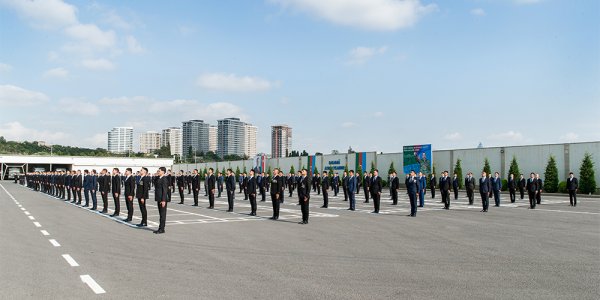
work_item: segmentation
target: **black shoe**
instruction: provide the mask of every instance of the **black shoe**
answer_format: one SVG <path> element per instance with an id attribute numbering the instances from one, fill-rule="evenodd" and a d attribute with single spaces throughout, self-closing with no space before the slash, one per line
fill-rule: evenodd
<path id="1" fill-rule="evenodd" d="M 425 207 L 421 205 L 420 205 L 417 207 Z"/>
<path id="2" fill-rule="evenodd" d="M 177 204 L 184 204 L 184 202 L 180 202 Z"/>
<path id="3" fill-rule="evenodd" d="M 410 215 L 405 215 L 408 217 L 412 217 L 412 214 L 408 214 Z"/>
<path id="4" fill-rule="evenodd" d="M 109 212 L 107 210 L 103 210 L 102 209 L 101 213 L 105 214 Z"/>
<path id="5" fill-rule="evenodd" d="M 89 209 L 92 211 L 94 211 L 98 208 L 93 207 Z"/>
<path id="6" fill-rule="evenodd" d="M 268 219 L 272 220 L 276 220 L 276 218 L 275 217 L 271 217 Z"/>
<path id="7" fill-rule="evenodd" d="M 194 204 L 194 205 L 191 206 L 196 206 L 197 208 L 198 204 Z"/>
<path id="8" fill-rule="evenodd" d="M 378 214 L 380 212 L 376 211 L 372 211 L 371 213 Z"/>
<path id="9" fill-rule="evenodd" d="M 416 217 L 416 214 L 412 215 L 409 216 L 413 217 Z"/>
<path id="10" fill-rule="evenodd" d="M 485 212 L 485 210 L 483 209 L 479 212 Z"/>
<path id="11" fill-rule="evenodd" d="M 494 207 L 499 207 L 499 205 L 494 205 Z"/>
<path id="12" fill-rule="evenodd" d="M 354 210 L 352 208 L 348 208 L 347 210 Z"/>
<path id="13" fill-rule="evenodd" d="M 227 210 L 227 212 L 233 212 L 233 210 L 229 209 L 231 210 Z"/>
<path id="14" fill-rule="evenodd" d="M 116 217 L 120 215 L 118 214 L 114 214 L 110 215 L 112 217 Z"/>
<path id="15" fill-rule="evenodd" d="M 329 208 L 327 206 L 323 206 L 320 208 Z"/>
<path id="16" fill-rule="evenodd" d="M 141 223 L 136 225 L 138 227 L 146 227 L 147 225 L 148 224 Z"/>
<path id="17" fill-rule="evenodd" d="M 307 223 L 304 222 L 302 221 L 297 224 L 299 224 L 303 225 Z"/>
<path id="18" fill-rule="evenodd" d="M 365 201 L 362 203 L 369 203 L 369 201 Z"/>
<path id="19" fill-rule="evenodd" d="M 163 230 L 157 230 L 152 233 L 156 234 L 163 234 L 166 232 Z"/>

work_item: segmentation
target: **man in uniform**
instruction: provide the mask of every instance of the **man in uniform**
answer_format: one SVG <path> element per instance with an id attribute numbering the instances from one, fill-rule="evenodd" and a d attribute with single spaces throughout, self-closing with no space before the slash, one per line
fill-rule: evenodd
<path id="1" fill-rule="evenodd" d="M 526 186 L 526 180 L 523 175 L 524 174 L 520 174 L 520 179 L 518 185 L 519 190 L 520 194 L 520 199 L 523 200 L 524 198 L 524 194 Z"/>
<path id="2" fill-rule="evenodd" d="M 114 167 L 112 173 L 111 182 L 112 194 L 115 206 L 114 211 L 111 217 L 114 217 L 119 216 L 120 212 L 120 205 L 121 183 L 121 178 L 119 174 L 119 169 Z"/>
<path id="3" fill-rule="evenodd" d="M 84 207 L 89 207 L 90 191 L 92 190 L 92 186 L 91 177 L 88 170 L 86 169 L 84 172 L 83 184 L 84 192 L 85 203 Z"/>
<path id="4" fill-rule="evenodd" d="M 159 224 L 159 228 L 153 233 L 157 234 L 161 234 L 165 233 L 166 218 L 167 208 L 167 204 L 169 201 L 167 190 L 170 189 L 170 184 L 169 180 L 167 176 L 165 176 L 166 171 L 166 167 L 160 167 L 158 172 L 159 178 L 155 187 L 155 199 L 159 212 L 160 219 Z"/>
<path id="5" fill-rule="evenodd" d="M 358 186 L 357 181 L 358 177 L 354 175 L 354 171 L 350 169 L 349 175 L 346 179 L 346 190 L 349 200 L 349 206 L 350 204 L 349 210 L 354 211 L 355 209 L 355 196 L 357 189 L 358 191 Z"/>
<path id="6" fill-rule="evenodd" d="M 374 211 L 371 213 L 379 213 L 380 205 L 380 200 L 382 188 L 382 183 L 381 179 L 378 175 L 378 170 L 373 171 L 373 177 L 370 182 L 370 185 L 369 189 L 374 205 Z"/>
<path id="7" fill-rule="evenodd" d="M 400 181 L 398 177 L 396 172 L 392 172 L 390 178 L 390 189 L 392 201 L 392 205 L 397 205 L 398 203 L 398 191 L 400 188 Z"/>
<path id="8" fill-rule="evenodd" d="M 255 173 L 253 169 L 251 169 L 249 173 L 249 176 L 247 180 L 247 184 L 246 188 L 248 195 L 251 207 L 251 211 L 250 215 L 252 216 L 256 216 L 257 205 L 256 201 L 257 187 L 257 180 L 255 176 L 254 177 Z"/>
<path id="9" fill-rule="evenodd" d="M 299 203 L 301 207 L 302 217 L 302 221 L 298 224 L 308 224 L 309 214 L 310 187 L 309 182 L 307 176 L 307 170 L 303 169 L 301 172 L 301 177 L 297 188 L 298 190 Z"/>
<path id="10" fill-rule="evenodd" d="M 216 179 L 214 175 L 214 171 L 213 168 L 209 168 L 208 173 L 208 177 L 206 178 L 208 193 L 209 202 L 211 206 L 214 206 L 216 187 Z"/>
<path id="11" fill-rule="evenodd" d="M 370 192 L 369 191 L 371 183 L 371 178 L 370 173 L 366 172 L 365 171 L 363 182 L 363 187 L 365 198 L 364 204 L 365 203 L 369 203 Z"/>
<path id="12" fill-rule="evenodd" d="M 448 210 L 450 206 L 450 198 L 449 194 L 451 187 L 451 185 L 450 178 L 447 177 L 448 173 L 449 172 L 445 171 L 442 173 L 442 177 L 439 180 L 439 187 L 442 198 L 442 202 L 444 203 L 444 209 Z"/>
<path id="13" fill-rule="evenodd" d="M 100 190 L 103 203 L 103 208 L 102 213 L 107 213 L 108 211 L 108 194 L 110 193 L 111 189 L 111 179 L 109 174 L 108 176 L 108 172 L 106 168 L 101 171 L 101 175 L 99 178 L 99 190 Z"/>
<path id="14" fill-rule="evenodd" d="M 432 172 L 429 183 L 431 194 L 432 199 L 435 199 L 435 192 L 437 185 L 437 183 L 434 172 L 433 174 Z"/>
<path id="15" fill-rule="evenodd" d="M 184 200 L 185 182 L 185 175 L 182 169 L 176 177 L 176 182 L 180 197 L 180 201 L 179 204 L 184 204 Z"/>
<path id="16" fill-rule="evenodd" d="M 452 183 L 452 187 L 454 194 L 454 200 L 456 200 L 458 199 L 459 187 L 459 180 L 456 173 L 455 172 L 453 178 Z"/>
<path id="17" fill-rule="evenodd" d="M 510 174 L 508 180 L 507 185 L 508 183 L 508 187 L 510 198 L 511 203 L 514 203 L 516 199 L 516 189 L 517 185 L 514 178 L 514 174 Z"/>
<path id="18" fill-rule="evenodd" d="M 279 216 L 280 203 L 280 199 L 279 198 L 283 187 L 281 186 L 283 182 L 279 177 L 279 171 L 277 168 L 273 170 L 273 177 L 270 182 L 270 191 L 273 209 L 273 215 L 270 219 L 274 220 L 278 220 Z"/>
<path id="19" fill-rule="evenodd" d="M 538 182 L 536 178 L 535 177 L 535 173 L 532 172 L 530 175 L 530 179 L 527 181 L 526 188 L 527 189 L 530 203 L 530 209 L 535 209 L 536 205 L 536 199 L 538 191 Z"/>
<path id="20" fill-rule="evenodd" d="M 228 201 L 228 208 L 227 212 L 233 212 L 234 201 L 235 191 L 235 178 L 231 169 L 228 169 L 227 172 L 226 186 Z M 212 203 L 209 208 L 214 208 Z"/>
<path id="21" fill-rule="evenodd" d="M 82 197 L 83 180 L 81 172 L 81 170 L 77 170 L 75 178 L 75 185 L 76 193 L 78 200 L 76 203 L 76 204 L 81 205 Z"/>
<path id="22" fill-rule="evenodd" d="M 487 176 L 486 172 L 482 172 L 482 178 L 480 178 L 479 183 L 479 189 L 482 200 L 482 208 L 481 212 L 486 212 L 488 211 L 489 203 L 489 193 L 491 189 L 491 184 L 490 180 Z"/>
<path id="23" fill-rule="evenodd" d="M 543 190 L 543 182 L 541 178 L 540 177 L 539 173 L 536 173 L 537 186 L 538 190 L 537 194 L 536 195 L 537 204 L 541 204 L 541 194 Z"/>
<path id="24" fill-rule="evenodd" d="M 126 206 L 127 210 L 127 218 L 123 221 L 131 223 L 134 211 L 133 199 L 135 196 L 135 180 L 132 174 L 132 168 L 126 168 L 125 175 L 126 177 L 124 181 L 125 199 Z"/>
<path id="25" fill-rule="evenodd" d="M 97 208 L 97 196 L 98 184 L 98 180 L 97 173 L 95 169 L 92 169 L 91 174 L 91 188 L 92 186 L 90 193 L 91 194 L 92 206 L 91 210 L 96 210 Z"/>
<path id="26" fill-rule="evenodd" d="M 192 188 L 194 202 L 194 206 L 198 206 L 198 201 L 200 189 L 200 177 L 197 169 L 194 169 L 192 175 L 190 179 L 190 181 Z"/>
<path id="27" fill-rule="evenodd" d="M 417 192 L 420 190 L 419 181 L 415 176 L 416 175 L 414 170 L 411 170 L 409 178 L 407 184 L 407 189 L 410 201 L 411 210 L 410 217 L 416 217 L 417 211 Z"/>
<path id="28" fill-rule="evenodd" d="M 577 204 L 577 200 L 576 196 L 578 188 L 578 179 L 574 177 L 573 171 L 569 173 L 569 177 L 567 180 L 567 189 L 569 193 L 570 202 L 570 206 L 571 206 L 575 207 Z"/>
<path id="29" fill-rule="evenodd" d="M 136 227 L 143 227 L 147 226 L 147 218 L 146 201 L 149 197 L 149 192 L 151 184 L 151 179 L 148 175 L 148 171 L 144 166 L 140 171 L 140 177 L 136 187 L 136 196 L 140 209 L 142 217 L 141 222 Z"/>
<path id="30" fill-rule="evenodd" d="M 426 192 L 427 180 L 426 176 L 421 172 L 419 172 L 419 203 L 418 207 L 424 207 L 424 200 Z"/>
<path id="31" fill-rule="evenodd" d="M 502 181 L 500 177 L 499 172 L 495 172 L 495 176 L 492 180 L 492 186 L 495 203 L 495 207 L 499 207 L 500 205 L 500 192 L 502 188 Z"/>
<path id="32" fill-rule="evenodd" d="M 330 185 L 330 179 L 327 171 L 323 171 L 323 175 L 322 177 L 321 184 L 323 196 L 323 206 L 320 208 L 328 208 L 328 192 Z"/>

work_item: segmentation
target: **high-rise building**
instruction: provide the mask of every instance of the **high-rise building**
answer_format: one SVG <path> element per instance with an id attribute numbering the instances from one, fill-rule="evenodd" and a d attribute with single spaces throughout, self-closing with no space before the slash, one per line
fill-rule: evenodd
<path id="1" fill-rule="evenodd" d="M 117 153 L 121 154 L 128 153 L 133 151 L 133 127 L 115 127 L 110 131 L 108 133 L 108 151 L 112 153 Z"/>
<path id="2" fill-rule="evenodd" d="M 256 155 L 256 141 L 257 127 L 243 122 L 238 118 L 227 118 L 222 120 L 218 120 L 218 138 L 217 147 L 218 155 L 222 157 L 227 155 L 252 156 Z"/>
<path id="3" fill-rule="evenodd" d="M 162 130 L 161 141 L 161 147 L 164 146 L 169 145 L 170 149 L 171 155 L 177 155 L 181 156 L 183 151 L 182 142 L 182 132 L 181 128 L 177 127 L 171 127 Z"/>
<path id="4" fill-rule="evenodd" d="M 249 124 L 245 124 L 244 128 L 245 134 L 244 132 L 245 142 L 244 140 L 245 154 L 249 157 L 255 157 L 257 153 L 257 133 L 258 129 L 256 126 Z"/>
<path id="5" fill-rule="evenodd" d="M 151 153 L 160 148 L 160 142 L 161 134 L 157 132 L 151 131 L 147 131 L 149 132 L 141 133 L 139 139 L 140 152 L 143 153 L 147 153 L 145 154 Z"/>
<path id="6" fill-rule="evenodd" d="M 218 145 L 218 126 L 211 125 L 209 128 L 209 151 L 214 152 L 212 153 L 217 153 Z"/>
<path id="7" fill-rule="evenodd" d="M 272 158 L 278 158 L 285 157 L 290 154 L 292 146 L 292 128 L 286 125 L 276 125 L 272 127 L 271 137 L 272 141 L 272 155 L 271 153 Z"/>
<path id="8" fill-rule="evenodd" d="M 210 125 L 202 120 L 189 120 L 191 121 L 182 122 L 182 140 L 183 154 L 186 158 L 190 152 L 190 147 L 193 157 L 198 152 L 207 153 L 210 149 Z"/>

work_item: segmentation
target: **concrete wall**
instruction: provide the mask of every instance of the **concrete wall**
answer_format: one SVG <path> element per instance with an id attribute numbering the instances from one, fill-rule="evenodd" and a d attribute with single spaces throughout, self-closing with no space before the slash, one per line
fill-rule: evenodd
<path id="1" fill-rule="evenodd" d="M 517 158 L 520 170 L 525 175 L 531 172 L 539 173 L 543 176 L 550 154 L 556 158 L 560 181 L 565 180 L 569 171 L 573 171 L 576 177 L 579 177 L 579 168 L 586 152 L 592 154 L 595 165 L 596 182 L 600 183 L 600 142 L 585 142 L 587 143 L 554 144 L 468 149 L 442 150 L 433 151 L 433 163 L 438 174 L 445 170 L 452 172 L 457 159 L 461 159 L 463 175 L 470 171 L 479 176 L 483 168 L 484 160 L 488 159 L 492 172 L 500 172 L 502 177 L 506 179 L 510 164 L 513 156 Z M 395 153 L 377 154 L 373 152 L 368 152 L 366 162 L 366 167 L 369 171 L 373 162 L 380 171 L 380 175 L 386 178 L 391 161 L 400 177 L 404 176 L 403 168 L 402 153 Z M 349 169 L 356 169 L 356 154 L 325 155 L 316 157 L 315 166 L 321 172 L 330 166 L 342 168 L 338 172 L 343 174 L 343 168 L 347 165 Z M 294 157 L 290 158 L 269 159 L 267 163 L 267 169 L 279 167 L 287 174 L 293 164 L 296 171 L 303 167 L 308 168 L 308 157 Z M 252 168 L 253 160 L 233 162 L 207 163 L 196 164 L 199 169 L 218 166 L 220 170 L 223 166 L 230 167 L 234 170 L 238 165 L 242 171 L 245 165 L 248 171 Z M 176 170 L 183 169 L 184 171 L 193 170 L 196 166 L 183 164 L 172 167 Z"/>

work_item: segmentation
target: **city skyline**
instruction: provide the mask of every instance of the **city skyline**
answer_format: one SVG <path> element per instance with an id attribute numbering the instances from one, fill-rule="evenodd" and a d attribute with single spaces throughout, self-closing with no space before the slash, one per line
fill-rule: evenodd
<path id="1" fill-rule="evenodd" d="M 295 130 L 292 150 L 329 153 L 333 150 L 344 152 L 350 146 L 357 151 L 400 152 L 403 145 L 431 143 L 434 149 L 475 148 L 481 142 L 484 147 L 600 140 L 600 85 L 600 30 L 596 24 L 600 14 L 599 2 L 501 0 L 497 1 L 345 1 L 327 5 L 305 0 L 240 1 L 233 3 L 199 3 L 184 1 L 147 5 L 114 1 L 30 1 L 0 0 L 0 76 L 0 134 L 10 140 L 26 140 L 95 148 L 106 148 L 106 132 L 116 126 L 134 127 L 137 134 L 181 125 L 181 121 L 198 119 L 215 125 L 222 118 L 236 117 L 257 127 L 257 153 L 271 153 L 271 125 L 287 124 Z M 133 149 L 139 149 L 139 135 L 135 134 Z"/>

